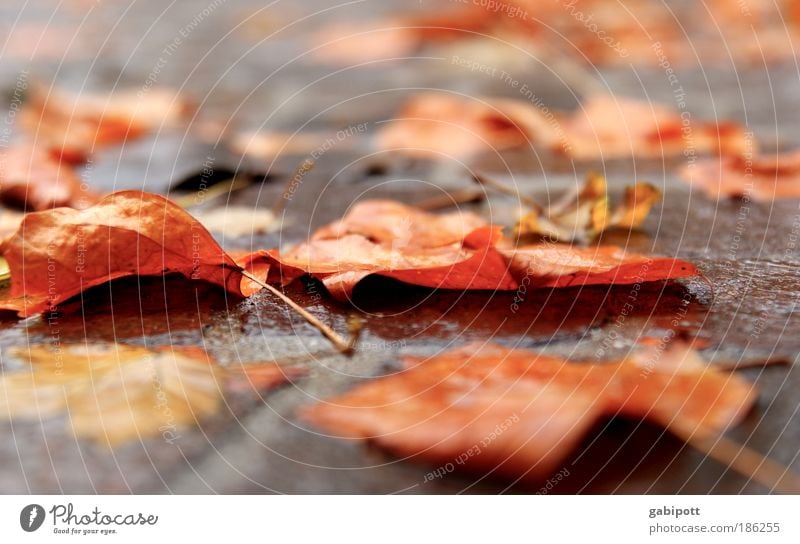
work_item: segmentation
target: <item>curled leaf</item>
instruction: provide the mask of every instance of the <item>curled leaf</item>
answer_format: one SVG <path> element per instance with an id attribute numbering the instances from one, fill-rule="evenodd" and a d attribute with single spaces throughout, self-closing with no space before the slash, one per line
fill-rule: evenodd
<path id="1" fill-rule="evenodd" d="M 642 182 L 626 188 L 624 199 L 615 209 L 611 208 L 607 194 L 607 185 L 604 177 L 596 174 L 590 174 L 585 183 L 577 192 L 567 192 L 560 201 L 547 208 L 540 207 L 529 210 L 518 222 L 515 227 L 515 233 L 520 236 L 538 236 L 561 242 L 590 241 L 608 229 L 615 228 L 636 229 L 645 220 L 652 207 L 661 197 L 660 191 L 652 185 Z"/>
<path id="2" fill-rule="evenodd" d="M 238 260 L 249 272 L 269 283 L 287 284 L 305 274 L 321 280 L 333 296 L 340 300 L 349 300 L 356 285 L 369 275 L 378 275 L 421 287 L 457 290 L 491 290 L 512 291 L 518 289 L 521 282 L 536 288 L 600 284 L 624 284 L 687 277 L 697 274 L 697 269 L 686 261 L 628 253 L 616 247 L 578 248 L 544 244 L 512 248 L 502 236 L 499 227 L 492 227 L 473 214 L 456 212 L 439 216 L 398 203 L 379 201 L 359 203 L 344 219 L 320 229 L 309 240 L 285 252 L 261 251 L 243 256 Z M 242 285 L 245 292 L 257 285 Z M 397 218 L 408 218 L 405 224 Z"/>
<path id="3" fill-rule="evenodd" d="M 134 275 L 159 275 L 177 273 L 191 279 L 213 283 L 239 297 L 240 267 L 221 248 L 205 228 L 181 208 L 159 195 L 136 191 L 123 191 L 108 195 L 86 210 L 63 208 L 27 214 L 17 232 L 6 240 L 2 247 L 2 255 L 8 262 L 12 278 L 9 299 L 0 302 L 0 308 L 14 311 L 24 317 L 40 313 L 90 288 L 117 278 Z"/>

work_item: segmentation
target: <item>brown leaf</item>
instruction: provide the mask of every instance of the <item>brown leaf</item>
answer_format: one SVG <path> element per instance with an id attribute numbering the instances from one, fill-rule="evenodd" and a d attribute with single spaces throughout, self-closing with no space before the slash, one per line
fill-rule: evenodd
<path id="1" fill-rule="evenodd" d="M 650 184 L 641 182 L 626 188 L 624 200 L 612 211 L 607 194 L 607 186 L 605 178 L 596 174 L 590 174 L 583 186 L 576 191 L 568 191 L 561 200 L 546 208 L 542 206 L 528 211 L 518 222 L 515 227 L 515 233 L 520 236 L 538 236 L 561 242 L 590 241 L 607 229 L 616 228 L 634 229 L 641 225 L 652 207 L 661 197 L 660 191 Z"/>
<path id="2" fill-rule="evenodd" d="M 61 206 L 84 207 L 97 199 L 96 195 L 81 185 L 81 181 L 70 166 L 52 157 L 49 153 L 34 146 L 29 142 L 20 142 L 0 151 L 0 198 L 4 202 L 26 209 L 43 210 Z"/>
<path id="3" fill-rule="evenodd" d="M 739 377 L 708 367 L 695 352 L 679 344 L 664 351 L 642 350 L 617 363 L 576 363 L 524 350 L 513 350 L 492 344 L 474 344 L 427 359 L 407 357 L 404 361 L 405 371 L 362 385 L 341 396 L 303 410 L 302 416 L 316 425 L 344 437 L 368 439 L 395 454 L 435 464 L 457 463 L 478 471 L 498 470 L 512 477 L 542 477 L 555 470 L 599 418 L 620 416 L 648 420 L 670 429 L 674 424 L 703 436 L 714 436 L 740 421 L 756 400 L 756 388 Z"/>
<path id="4" fill-rule="evenodd" d="M 3 243 L 2 252 L 10 267 L 12 278 L 10 298 L 0 303 L 0 308 L 13 310 L 23 317 L 40 313 L 90 288 L 117 278 L 134 275 L 160 275 L 177 272 L 188 278 L 213 283 L 240 297 L 240 268 L 219 246 L 208 231 L 185 211 L 161 196 L 137 191 L 123 191 L 109 195 L 85 210 L 61 208 L 26 215 L 18 231 Z"/>
<path id="5" fill-rule="evenodd" d="M 701 161 L 683 170 L 681 177 L 700 188 L 713 198 L 746 197 L 753 200 L 768 202 L 776 199 L 800 197 L 800 150 L 789 153 L 772 155 L 733 157 L 726 157 Z"/>

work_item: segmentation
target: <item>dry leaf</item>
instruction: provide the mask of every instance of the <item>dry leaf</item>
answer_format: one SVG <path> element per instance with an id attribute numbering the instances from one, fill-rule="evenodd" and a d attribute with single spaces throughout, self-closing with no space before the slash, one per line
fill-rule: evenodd
<path id="1" fill-rule="evenodd" d="M 247 385 L 259 389 L 271 388 L 298 374 L 298 368 L 285 369 L 275 364 L 241 366 L 234 370 L 219 367 L 200 348 L 168 348 L 154 349 L 116 344 L 83 345 L 78 344 L 53 347 L 33 346 L 27 349 L 17 348 L 10 351 L 12 356 L 26 362 L 24 369 L 0 375 L 0 418 L 38 420 L 66 416 L 75 436 L 114 446 L 126 441 L 159 436 L 171 443 L 178 438 L 181 430 L 214 414 L 222 408 L 222 390 L 240 390 Z"/>
<path id="2" fill-rule="evenodd" d="M 488 98 L 467 98 L 462 96 L 437 93 L 424 93 L 412 97 L 391 121 L 378 132 L 375 143 L 379 149 L 400 151 L 412 155 L 468 158 L 480 152 L 491 151 L 500 151 L 512 148 L 529 148 L 533 146 L 554 147 L 558 142 L 558 135 L 543 114 L 532 103 L 520 100 Z"/>
<path id="3" fill-rule="evenodd" d="M 38 146 L 46 148 L 66 162 L 77 164 L 85 162 L 91 153 L 105 146 L 115 145 L 141 137 L 147 133 L 172 126 L 190 110 L 188 104 L 174 92 L 160 89 L 150 89 L 146 92 L 136 91 L 122 91 L 109 96 L 102 96 L 85 93 L 74 95 L 58 90 L 48 90 L 41 87 L 34 89 L 24 106 L 20 116 L 22 126 Z"/>
<path id="4" fill-rule="evenodd" d="M 546 208 L 542 207 L 528 210 L 515 227 L 515 233 L 520 236 L 538 236 L 561 242 L 583 242 L 590 241 L 608 229 L 615 228 L 636 229 L 645 220 L 652 207 L 661 197 L 660 191 L 650 184 L 641 182 L 626 188 L 624 200 L 613 210 L 610 205 L 607 193 L 607 184 L 605 178 L 597 174 L 589 174 L 583 186 L 576 191 L 567 192 L 561 200 Z"/>
<path id="5" fill-rule="evenodd" d="M 335 65 L 369 64 L 377 61 L 399 59 L 414 54 L 426 44 L 432 42 L 438 43 L 474 37 L 478 33 L 487 30 L 494 22 L 486 17 L 478 7 L 466 6 L 458 9 L 452 9 L 436 12 L 361 23 L 337 23 L 327 26 L 312 36 L 313 57 L 322 62 Z"/>
<path id="6" fill-rule="evenodd" d="M 26 209 L 43 210 L 61 206 L 84 207 L 97 199 L 96 195 L 82 186 L 81 181 L 75 173 L 70 165 L 64 164 L 45 151 L 35 147 L 30 142 L 20 142 L 0 151 L 0 198 L 4 202 Z"/>
<path id="7" fill-rule="evenodd" d="M 439 216 L 398 203 L 382 201 L 367 201 L 358 205 L 342 220 L 320 229 L 305 243 L 285 252 L 261 251 L 244 256 L 238 260 L 248 271 L 270 283 L 287 284 L 305 274 L 320 279 L 333 296 L 341 301 L 349 299 L 355 286 L 366 277 L 375 274 L 422 287 L 459 290 L 517 290 L 522 282 L 535 288 L 604 284 L 626 284 L 689 277 L 697 274 L 697 269 L 686 261 L 628 253 L 616 247 L 578 248 L 555 245 L 535 245 L 513 248 L 502 238 L 499 227 L 489 226 L 474 214 L 458 212 Z M 241 287 L 246 294 L 258 286 L 254 285 Z"/>
<path id="8" fill-rule="evenodd" d="M 311 240 L 337 239 L 348 235 L 360 235 L 376 243 L 395 247 L 434 248 L 459 243 L 472 231 L 488 225 L 485 220 L 473 213 L 465 211 L 460 211 L 442 214 L 435 214 L 391 200 L 368 200 L 354 204 L 343 219 L 318 229 L 312 236 Z"/>
<path id="9" fill-rule="evenodd" d="M 712 197 L 716 198 L 737 197 L 745 197 L 753 200 L 769 202 L 775 199 L 800 197 L 800 150 L 789 153 L 772 155 L 735 157 L 726 157 L 704 160 L 684 169 L 681 175 L 684 179 L 699 187 Z"/>
<path id="10" fill-rule="evenodd" d="M 565 118 L 563 127 L 568 143 L 567 154 L 578 159 L 608 159 L 624 157 L 651 158 L 674 157 L 683 155 L 706 154 L 741 155 L 754 147 L 743 127 L 733 122 L 722 122 L 718 125 L 710 122 L 699 122 L 661 104 L 605 95 L 591 96 L 573 113 Z"/>
<path id="11" fill-rule="evenodd" d="M 737 376 L 708 367 L 694 351 L 677 344 L 662 352 L 652 349 L 637 351 L 621 362 L 604 364 L 570 362 L 524 350 L 513 350 L 492 344 L 475 344 L 430 358 L 405 358 L 403 372 L 359 386 L 344 395 L 306 409 L 302 414 L 305 419 L 339 436 L 366 439 L 401 457 L 410 457 L 436 465 L 452 463 L 483 472 L 495 469 L 511 477 L 545 477 L 560 465 L 598 419 L 619 416 L 649 420 L 667 428 L 675 427 L 704 436 L 715 436 L 740 421 L 756 400 L 756 388 Z"/>
<path id="12" fill-rule="evenodd" d="M 220 247 L 208 231 L 185 211 L 161 196 L 137 191 L 123 191 L 106 196 L 96 204 L 84 210 L 61 208 L 26 215 L 18 231 L 3 243 L 2 254 L 8 262 L 12 276 L 10 298 L 0 303 L 0 308 L 12 310 L 24 317 L 42 312 L 90 288 L 117 278 L 134 275 L 160 275 L 177 272 L 190 279 L 208 281 L 239 297 L 240 268 Z"/>

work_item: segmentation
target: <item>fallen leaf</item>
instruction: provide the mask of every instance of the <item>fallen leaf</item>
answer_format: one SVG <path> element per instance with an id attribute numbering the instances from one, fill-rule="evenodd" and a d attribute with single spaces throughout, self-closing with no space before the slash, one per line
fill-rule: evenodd
<path id="1" fill-rule="evenodd" d="M 29 142 L 20 142 L 0 151 L 0 198 L 4 202 L 26 209 L 43 210 L 61 206 L 81 207 L 89 204 L 98 197 L 82 184 L 70 165 L 64 164 L 46 152 L 34 146 Z"/>
<path id="2" fill-rule="evenodd" d="M 264 390 L 277 386 L 302 372 L 299 367 L 285 368 L 275 364 L 241 365 L 232 369 L 218 366 L 207 353 L 198 348 L 175 347 L 154 349 L 116 344 L 74 344 L 57 347 L 33 346 L 26 348 L 15 348 L 4 353 L 24 362 L 22 370 L 7 371 L 0 376 L 0 415 L 11 419 L 40 420 L 64 416 L 76 437 L 87 439 L 113 447 L 127 441 L 158 436 L 171 443 L 178 439 L 183 429 L 215 414 L 222 408 L 222 391 L 238 391 L 246 388 Z"/>
<path id="3" fill-rule="evenodd" d="M 2 254 L 9 264 L 12 278 L 9 299 L 0 302 L 0 308 L 15 311 L 23 317 L 40 313 L 94 286 L 125 276 L 177 273 L 191 279 L 211 282 L 239 297 L 240 268 L 220 247 L 207 230 L 196 220 L 175 204 L 158 195 L 135 191 L 123 191 L 108 195 L 86 210 L 62 208 L 27 214 L 18 231 L 3 243 Z"/>
<path id="4" fill-rule="evenodd" d="M 312 36 L 313 55 L 316 60 L 325 64 L 350 66 L 349 65 L 367 64 L 377 61 L 393 59 L 411 54 L 420 46 L 419 38 L 413 29 L 406 28 L 401 20 L 385 20 L 366 24 L 344 23 L 336 23 L 323 28 Z"/>
<path id="5" fill-rule="evenodd" d="M 492 344 L 474 344 L 426 359 L 406 357 L 403 372 L 362 385 L 343 395 L 303 410 L 301 416 L 315 425 L 343 437 L 367 439 L 400 457 L 408 457 L 435 465 L 454 463 L 482 472 L 496 470 L 512 477 L 545 477 L 559 466 L 599 419 L 618 416 L 649 420 L 668 429 L 673 427 L 705 437 L 717 435 L 738 422 L 753 406 L 757 395 L 755 387 L 739 377 L 707 366 L 696 352 L 677 344 L 661 352 L 651 349 L 637 351 L 618 363 L 571 362 L 525 350 L 514 350 Z"/>
<path id="6" fill-rule="evenodd" d="M 573 113 L 564 119 L 563 128 L 568 145 L 564 148 L 567 155 L 580 159 L 610 159 L 623 157 L 656 158 L 701 154 L 741 155 L 752 150 L 755 144 L 743 127 L 733 122 L 725 121 L 718 124 L 697 121 L 661 104 L 605 95 L 591 96 Z"/>
<path id="7" fill-rule="evenodd" d="M 800 197 L 800 150 L 790 153 L 758 156 L 746 155 L 742 157 L 723 157 L 698 162 L 682 170 L 682 177 L 693 185 L 700 188 L 713 198 L 744 197 L 754 200 L 768 202 L 775 199 Z"/>
<path id="8" fill-rule="evenodd" d="M 355 203 L 344 218 L 317 230 L 310 239 L 315 240 L 334 239 L 349 235 L 360 235 L 376 243 L 393 247 L 434 248 L 459 243 L 472 231 L 488 225 L 485 220 L 473 213 L 465 211 L 460 211 L 442 214 L 435 214 L 391 200 L 369 200 Z"/>
<path id="9" fill-rule="evenodd" d="M 356 285 L 366 277 L 375 274 L 422 287 L 457 290 L 491 290 L 512 291 L 519 288 L 521 282 L 533 288 L 558 287 L 600 284 L 627 284 L 687 277 L 697 275 L 697 269 L 687 261 L 629 253 L 612 246 L 581 248 L 550 244 L 532 245 L 513 248 L 502 237 L 499 227 L 492 227 L 473 214 L 457 212 L 439 216 L 398 203 L 383 201 L 368 201 L 358 204 L 344 219 L 318 230 L 309 241 L 287 251 L 260 251 L 242 256 L 237 261 L 253 275 L 269 283 L 287 284 L 306 274 L 321 280 L 333 297 L 339 300 L 349 300 Z M 248 293 L 257 288 L 257 282 L 250 285 L 243 282 L 243 292 Z"/>
<path id="10" fill-rule="evenodd" d="M 68 163 L 79 164 L 85 162 L 94 151 L 106 146 L 115 145 L 141 137 L 146 134 L 176 124 L 190 109 L 187 103 L 174 92 L 160 89 L 150 89 L 146 92 L 138 91 L 122 91 L 106 96 L 83 93 L 74 96 L 68 92 L 37 87 L 33 89 L 20 114 L 21 126 L 30 136 L 37 146 L 45 147 L 55 156 Z"/>
<path id="11" fill-rule="evenodd" d="M 652 207 L 661 197 L 660 191 L 650 184 L 641 182 L 626 188 L 624 199 L 614 210 L 611 207 L 607 193 L 607 184 L 605 178 L 597 174 L 589 174 L 583 186 L 574 191 L 568 191 L 559 201 L 548 207 L 541 206 L 528 210 L 515 226 L 515 233 L 520 236 L 538 236 L 561 242 L 582 242 L 591 241 L 606 230 L 613 228 L 636 229 L 645 220 Z"/>
<path id="12" fill-rule="evenodd" d="M 414 54 L 425 45 L 432 42 L 439 43 L 474 37 L 478 33 L 484 31 L 494 22 L 473 6 L 467 6 L 462 8 L 423 14 L 357 23 L 335 23 L 327 26 L 312 35 L 313 56 L 319 61 L 334 65 L 370 64 L 379 61 L 400 59 Z"/>
<path id="13" fill-rule="evenodd" d="M 412 97 L 393 118 L 376 135 L 376 144 L 379 149 L 399 151 L 411 155 L 468 158 L 480 152 L 534 146 L 555 147 L 558 142 L 558 132 L 548 121 L 545 115 L 530 102 L 520 100 L 489 98 L 473 98 L 437 93 L 424 93 Z"/>

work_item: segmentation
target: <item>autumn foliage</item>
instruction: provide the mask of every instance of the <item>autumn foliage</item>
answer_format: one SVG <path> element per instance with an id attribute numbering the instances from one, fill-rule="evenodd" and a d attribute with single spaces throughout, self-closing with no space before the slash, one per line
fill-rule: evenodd
<path id="1" fill-rule="evenodd" d="M 344 394 L 305 409 L 302 415 L 310 422 L 338 436 L 365 439 L 403 458 L 409 457 L 436 466 L 458 460 L 464 468 L 480 472 L 497 471 L 513 478 L 541 478 L 558 468 L 595 423 L 610 416 L 646 419 L 683 435 L 715 436 L 742 419 L 756 400 L 756 387 L 739 377 L 706 365 L 695 351 L 678 344 L 663 352 L 653 349 L 634 352 L 619 362 L 571 362 L 529 351 L 481 343 L 445 352 L 431 358 L 407 357 L 403 360 L 403 372 L 364 384 Z"/>
<path id="2" fill-rule="evenodd" d="M 134 275 L 158 275 L 177 273 L 191 279 L 211 282 L 239 297 L 241 277 L 238 266 L 221 248 L 205 228 L 177 205 L 158 195 L 136 191 L 123 191 L 106 196 L 96 204 L 84 210 L 61 208 L 27 214 L 17 232 L 3 242 L 2 251 L 11 271 L 11 287 L 9 298 L 0 303 L 0 308 L 15 311 L 22 317 L 37 314 L 90 288 L 118 278 Z"/>

